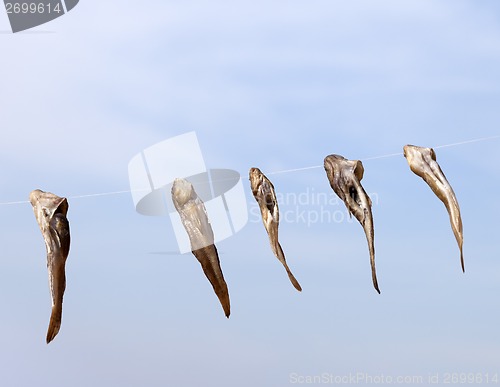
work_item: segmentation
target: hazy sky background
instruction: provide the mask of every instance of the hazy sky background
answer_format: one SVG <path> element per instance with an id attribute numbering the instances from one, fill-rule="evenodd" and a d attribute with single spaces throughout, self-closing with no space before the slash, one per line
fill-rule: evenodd
<path id="1" fill-rule="evenodd" d="M 365 161 L 364 187 L 374 200 L 375 245 L 380 295 L 372 288 L 368 250 L 362 228 L 356 221 L 306 223 L 301 216 L 333 212 L 346 220 L 344 204 L 336 202 L 322 168 L 270 176 L 278 193 L 292 195 L 279 206 L 288 217 L 280 226 L 281 242 L 291 268 L 304 290 L 298 294 L 272 253 L 261 221 L 250 214 L 250 222 L 239 234 L 218 244 L 221 263 L 231 296 L 231 316 L 228 320 L 193 254 L 168 255 L 176 245 L 169 219 L 136 214 L 130 194 L 72 199 L 68 215 L 72 233 L 61 332 L 50 345 L 44 344 L 50 309 L 44 242 L 29 204 L 0 205 L 1 244 L 0 267 L 0 378 L 2 386 L 288 386 L 295 376 L 360 373 L 391 376 L 445 376 L 445 372 L 500 374 L 500 279 L 499 240 L 500 138 L 436 150 L 438 159 L 460 202 L 464 227 L 465 275 L 460 270 L 459 253 L 445 208 L 422 180 L 412 173 L 402 155 Z M 247 180 L 248 168 L 255 166 L 266 172 L 321 165 L 325 156 L 335 152 L 353 160 L 401 152 L 404 144 L 435 146 L 500 134 L 500 4 L 496 1 L 219 1 L 164 1 L 134 2 L 83 0 L 69 14 L 25 33 L 11 34 L 6 12 L 0 11 L 0 104 L 1 132 L 0 149 L 1 203 L 27 200 L 30 190 L 40 188 L 66 197 L 128 189 L 127 164 L 134 155 L 150 145 L 179 134 L 196 130 L 208 167 L 237 169 L 243 177 L 250 212 L 256 208 Z M 327 192 L 330 202 L 312 202 Z M 301 193 L 306 202 L 294 203 Z"/>

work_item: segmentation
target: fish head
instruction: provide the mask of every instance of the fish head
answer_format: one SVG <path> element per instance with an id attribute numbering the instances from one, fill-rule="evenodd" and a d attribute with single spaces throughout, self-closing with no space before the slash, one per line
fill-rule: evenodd
<path id="1" fill-rule="evenodd" d="M 32 206 L 35 207 L 39 201 L 44 192 L 39 189 L 36 189 L 31 192 L 29 196 L 29 200 Z"/>
<path id="2" fill-rule="evenodd" d="M 324 167 L 327 174 L 332 179 L 335 175 L 339 175 L 341 170 L 346 168 L 351 170 L 358 180 L 362 180 L 364 173 L 364 166 L 360 160 L 348 160 L 342 156 L 333 154 L 328 156 L 324 159 Z"/>
<path id="3" fill-rule="evenodd" d="M 40 221 L 39 217 L 43 216 L 44 217 L 49 220 L 53 217 L 54 214 L 59 213 L 66 216 L 69 206 L 66 198 L 57 196 L 57 195 L 37 189 L 31 192 L 29 199 L 31 204 L 33 208 L 38 221 Z"/>
<path id="4" fill-rule="evenodd" d="M 250 168 L 249 173 L 249 179 L 251 183 L 254 183 L 259 181 L 263 179 L 262 178 L 263 174 L 259 168 Z"/>
<path id="5" fill-rule="evenodd" d="M 259 185 L 262 183 L 263 179 L 263 174 L 259 168 L 254 167 L 249 169 L 249 178 L 252 191 L 255 196 L 256 196 Z"/>
<path id="6" fill-rule="evenodd" d="M 171 192 L 172 194 L 172 198 L 176 207 L 178 206 L 182 207 L 185 204 L 190 200 L 194 198 L 194 189 L 191 183 L 184 179 L 180 178 L 176 178 L 173 183 Z"/>
<path id="7" fill-rule="evenodd" d="M 260 169 L 255 167 L 251 167 L 249 171 L 249 179 L 252 180 L 252 177 L 258 177 L 263 174 L 262 173 Z"/>
<path id="8" fill-rule="evenodd" d="M 422 155 L 421 154 L 422 147 L 420 147 L 408 144 L 403 147 L 403 152 L 404 156 L 407 160 L 407 161 L 410 166 L 414 164 L 417 160 L 421 159 Z"/>
<path id="9" fill-rule="evenodd" d="M 436 161 L 436 155 L 434 149 L 430 148 L 411 145 L 405 145 L 403 149 L 404 151 L 403 153 L 410 167 L 418 165 L 422 163 L 427 159 L 431 159 Z"/>
<path id="10" fill-rule="evenodd" d="M 331 155 L 327 156 L 326 156 L 324 160 L 324 168 L 329 178 L 333 177 L 335 173 L 335 171 L 338 167 L 339 163 L 346 159 L 342 156 L 334 154 Z"/>

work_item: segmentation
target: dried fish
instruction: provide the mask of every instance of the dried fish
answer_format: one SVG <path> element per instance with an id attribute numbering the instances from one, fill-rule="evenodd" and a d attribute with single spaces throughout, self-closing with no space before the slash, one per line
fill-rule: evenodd
<path id="1" fill-rule="evenodd" d="M 299 291 L 303 290 L 300 285 L 290 270 L 287 264 L 284 253 L 278 240 L 279 214 L 278 204 L 273 184 L 270 181 L 258 168 L 251 168 L 249 172 L 249 176 L 252 192 L 259 205 L 263 222 L 269 237 L 270 244 L 274 254 L 283 265 L 293 286 Z"/>
<path id="2" fill-rule="evenodd" d="M 191 183 L 184 179 L 175 179 L 171 190 L 173 203 L 181 218 L 182 223 L 188 234 L 190 240 L 192 252 L 200 263 L 206 276 L 210 282 L 222 306 L 226 316 L 229 318 L 230 312 L 230 302 L 228 290 L 221 268 L 217 250 L 214 244 L 214 236 L 203 201 L 198 196 Z"/>
<path id="3" fill-rule="evenodd" d="M 334 191 L 345 204 L 350 214 L 354 215 L 364 229 L 368 244 L 369 250 L 373 284 L 378 293 L 380 293 L 377 280 L 375 262 L 374 233 L 373 218 L 371 208 L 372 204 L 371 200 L 363 188 L 360 182 L 363 179 L 364 169 L 362 162 L 358 160 L 350 160 L 346 159 L 342 156 L 333 154 L 326 157 L 324 161 L 324 167 L 331 186 Z"/>
<path id="4" fill-rule="evenodd" d="M 435 152 L 432 148 L 428 148 L 411 145 L 406 145 L 404 148 L 404 155 L 407 160 L 411 170 L 418 176 L 422 178 L 429 186 L 437 197 L 443 202 L 448 212 L 452 229 L 456 240 L 460 250 L 460 255 L 462 271 L 465 272 L 463 254 L 463 229 L 459 205 L 455 194 L 452 188 L 441 169 L 436 160 L 436 156 Z"/>
<path id="5" fill-rule="evenodd" d="M 32 206 L 46 245 L 47 255 L 47 265 L 49 276 L 49 282 L 52 300 L 52 310 L 46 340 L 47 344 L 51 342 L 59 332 L 61 326 L 63 297 L 66 285 L 65 266 L 70 247 L 70 236 L 69 223 L 66 217 L 69 205 L 66 198 L 60 197 L 51 193 L 39 190 L 35 190 L 30 193 L 30 202 Z"/>

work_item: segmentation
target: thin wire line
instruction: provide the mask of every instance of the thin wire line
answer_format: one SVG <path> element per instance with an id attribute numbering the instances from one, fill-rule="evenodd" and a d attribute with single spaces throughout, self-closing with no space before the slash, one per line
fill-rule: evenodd
<path id="1" fill-rule="evenodd" d="M 121 190 L 123 191 L 118 191 L 102 193 L 87 194 L 83 195 L 73 196 L 68 197 L 68 199 L 74 199 L 83 198 L 94 197 L 105 196 L 121 194 L 127 193 L 131 193 L 133 191 L 129 190 Z"/>
<path id="2" fill-rule="evenodd" d="M 366 158 L 360 159 L 360 161 L 374 160 L 377 159 L 386 158 L 390 157 L 399 156 L 403 155 L 403 152 L 398 152 L 400 153 L 395 153 L 383 155 L 381 156 L 377 156 Z"/>
<path id="3" fill-rule="evenodd" d="M 320 165 L 318 166 L 314 166 L 299 168 L 273 172 L 266 173 L 266 175 L 271 175 L 285 173 L 299 171 L 307 170 L 312 169 L 319 168 L 323 166 L 324 165 Z"/>
<path id="4" fill-rule="evenodd" d="M 470 140 L 465 141 L 461 142 L 443 145 L 441 145 L 433 147 L 434 149 L 438 149 L 447 147 L 451 147 L 461 145 L 466 144 L 483 141 L 500 138 L 500 135 L 495 135 L 497 136 L 486 137 Z"/>
<path id="5" fill-rule="evenodd" d="M 483 141 L 491 140 L 500 138 L 500 135 L 494 135 L 496 136 L 484 137 L 470 140 L 454 143 L 441 145 L 432 147 L 434 149 L 438 149 L 457 146 L 467 144 Z M 120 194 L 131 193 L 133 190 L 122 190 L 120 191 L 116 191 L 101 193 L 97 193 L 81 195 L 71 196 L 67 199 L 74 199 L 94 197 L 107 196 L 115 195 Z M 307 170 L 321 168 L 324 166 L 322 165 L 318 165 L 316 166 L 312 166 L 285 170 L 277 171 L 266 173 L 266 175 L 273 175 Z M 366 158 L 359 160 L 364 161 L 373 160 L 397 156 L 404 155 L 400 152 L 398 153 L 394 153 Z M 6 202 L 0 203 L 0 206 L 8 205 L 23 204 L 30 203 L 27 199 L 26 201 L 18 201 Z"/>
<path id="6" fill-rule="evenodd" d="M 25 200 L 27 201 L 18 201 L 8 202 L 0 203 L 0 205 L 7 205 L 22 204 L 29 203 L 29 201 Z"/>
<path id="7" fill-rule="evenodd" d="M 144 190 L 123 190 L 121 191 L 117 191 L 101 193 L 97 193 L 80 195 L 72 196 L 68 196 L 67 199 L 73 199 L 86 198 L 93 197 L 108 196 L 127 193 L 143 191 Z M 0 205 L 9 205 L 20 204 L 24 204 L 31 203 L 27 200 L 23 201 L 19 201 L 7 202 L 0 203 Z"/>
<path id="8" fill-rule="evenodd" d="M 465 141 L 454 143 L 436 146 L 432 147 L 434 149 L 439 149 L 447 147 L 450 147 L 477 142 L 489 140 L 500 138 L 500 135 L 495 135 L 497 136 L 484 137 Z M 307 167 L 278 171 L 267 173 L 265 175 L 272 175 L 292 172 L 306 170 L 311 169 L 322 168 L 323 164 L 319 165 Z M 364 161 L 373 160 L 403 155 L 403 152 L 397 152 L 399 153 L 394 153 L 366 158 L 360 159 L 360 161 Z"/>
<path id="9" fill-rule="evenodd" d="M 279 171 L 269 172 L 271 173 L 266 173 L 266 175 L 274 175 L 278 174 L 287 173 L 305 170 L 321 168 L 325 165 L 322 164 L 320 165 L 312 166 L 308 167 L 293 169 Z M 403 155 L 402 151 L 401 153 L 395 153 L 378 156 L 360 159 L 360 161 L 363 161 L 372 160 L 391 157 L 396 156 Z"/>

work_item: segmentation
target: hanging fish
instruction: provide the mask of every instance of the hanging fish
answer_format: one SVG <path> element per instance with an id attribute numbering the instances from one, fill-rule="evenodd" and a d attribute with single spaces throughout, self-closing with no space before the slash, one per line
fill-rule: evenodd
<path id="1" fill-rule="evenodd" d="M 454 192 L 437 162 L 435 152 L 432 148 L 428 148 L 411 145 L 406 145 L 404 148 L 404 155 L 407 160 L 411 170 L 428 184 L 434 193 L 444 204 L 448 212 L 452 229 L 460 250 L 461 267 L 464 273 L 463 244 L 463 229 L 459 205 Z"/>
<path id="2" fill-rule="evenodd" d="M 272 250 L 274 254 L 283 265 L 293 286 L 299 291 L 302 290 L 300 285 L 290 270 L 287 264 L 284 253 L 278 240 L 279 214 L 279 210 L 273 184 L 269 180 L 258 168 L 251 168 L 249 172 L 249 176 L 252 192 L 259 205 L 264 225 L 268 234 Z"/>
<path id="3" fill-rule="evenodd" d="M 345 204 L 350 214 L 354 215 L 364 229 L 368 244 L 369 250 L 373 284 L 378 293 L 380 293 L 377 280 L 375 263 L 374 234 L 373 218 L 371 208 L 372 204 L 371 200 L 363 188 L 360 182 L 363 178 L 364 170 L 362 162 L 358 160 L 348 160 L 339 155 L 328 155 L 324 161 L 324 167 L 331 187 L 334 191 Z"/>
<path id="4" fill-rule="evenodd" d="M 210 282 L 222 306 L 226 316 L 229 318 L 230 312 L 230 302 L 228 290 L 221 268 L 217 250 L 214 244 L 214 235 L 206 211 L 204 204 L 195 191 L 191 183 L 184 179 L 175 179 L 171 190 L 173 203 L 180 216 L 182 223 L 188 234 L 190 240 L 192 252 L 201 265 L 206 276 Z"/>
<path id="5" fill-rule="evenodd" d="M 47 255 L 47 265 L 49 277 L 49 282 L 52 300 L 52 310 L 48 329 L 46 339 L 47 344 L 51 342 L 59 332 L 61 326 L 63 297 L 66 285 L 65 268 L 65 264 L 69 253 L 70 245 L 70 236 L 69 223 L 66 217 L 69 205 L 66 198 L 60 197 L 51 193 L 42 191 L 37 189 L 30 193 L 30 202 L 33 207 L 36 219 L 41 231 L 46 245 Z"/>

